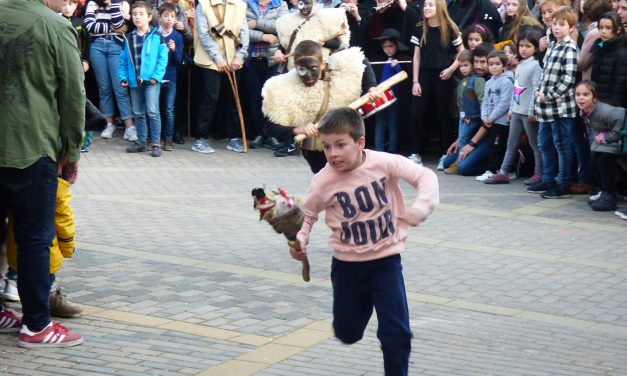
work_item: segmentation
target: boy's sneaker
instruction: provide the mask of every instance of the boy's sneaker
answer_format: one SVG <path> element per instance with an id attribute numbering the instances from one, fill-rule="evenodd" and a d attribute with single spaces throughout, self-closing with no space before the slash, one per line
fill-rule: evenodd
<path id="1" fill-rule="evenodd" d="M 19 332 L 22 325 L 21 320 L 16 317 L 10 310 L 1 308 L 0 315 L 0 333 L 14 333 Z"/>
<path id="2" fill-rule="evenodd" d="M 81 146 L 80 151 L 81 153 L 85 153 L 89 152 L 89 147 L 87 146 Z"/>
<path id="3" fill-rule="evenodd" d="M 283 157 L 292 156 L 296 155 L 297 151 L 297 148 L 295 143 L 285 143 L 283 146 L 274 152 L 274 156 L 277 157 Z"/>
<path id="4" fill-rule="evenodd" d="M 554 186 L 554 184 L 542 182 L 541 180 L 541 182 L 531 186 L 526 189 L 527 193 L 541 194 L 545 192 L 550 188 Z"/>
<path id="5" fill-rule="evenodd" d="M 164 146 L 163 150 L 168 151 L 173 151 L 174 149 L 173 145 L 173 141 L 171 140 L 167 140 L 164 142 Z"/>
<path id="6" fill-rule="evenodd" d="M 420 155 L 418 154 L 412 153 L 412 154 L 408 156 L 408 159 L 413 162 L 417 164 L 422 165 L 422 160 Z"/>
<path id="7" fill-rule="evenodd" d="M 243 153 L 244 152 L 243 145 L 241 139 L 237 138 L 233 138 L 228 141 L 228 142 L 225 149 L 239 153 Z"/>
<path id="8" fill-rule="evenodd" d="M 136 127 L 134 126 L 129 126 L 131 127 L 126 127 L 125 130 L 123 138 L 124 139 L 128 141 L 133 142 L 137 141 L 137 134 Z"/>
<path id="9" fill-rule="evenodd" d="M 17 286 L 17 281 L 9 279 L 5 279 L 5 286 L 2 295 L 3 299 L 9 301 L 20 301 L 20 299 Z"/>
<path id="10" fill-rule="evenodd" d="M 537 173 L 535 173 L 528 179 L 524 180 L 523 184 L 527 186 L 532 186 L 538 184 L 542 182 L 542 178 L 541 174 Z"/>
<path id="11" fill-rule="evenodd" d="M 457 164 L 458 166 L 458 161 L 455 161 L 447 168 L 442 171 L 447 174 L 458 174 L 458 169 Z"/>
<path id="12" fill-rule="evenodd" d="M 441 171 L 445 170 L 444 169 L 444 161 L 446 157 L 446 155 L 442 155 L 439 159 L 438 164 L 436 168 L 436 170 Z"/>
<path id="13" fill-rule="evenodd" d="M 545 192 L 541 194 L 541 197 L 545 199 L 552 199 L 567 198 L 571 197 L 568 185 L 561 186 L 559 185 L 553 185 L 552 187 L 548 188 Z"/>
<path id="14" fill-rule="evenodd" d="M 627 220 L 627 208 L 622 208 L 624 209 L 619 209 L 615 211 L 615 215 L 616 215 L 623 219 L 623 220 Z"/>
<path id="15" fill-rule="evenodd" d="M 499 173 L 500 174 L 495 174 L 491 177 L 485 180 L 484 183 L 487 184 L 509 184 L 511 178 L 507 175 L 503 175 Z"/>
<path id="16" fill-rule="evenodd" d="M 52 316 L 66 318 L 76 317 L 82 313 L 82 309 L 78 305 L 73 303 L 68 300 L 67 296 L 61 287 L 57 287 L 55 290 L 50 293 L 49 303 L 50 307 L 50 312 Z"/>
<path id="17" fill-rule="evenodd" d="M 592 201 L 589 205 L 593 211 L 615 211 L 617 208 L 616 202 L 616 198 L 614 195 L 607 192 L 601 192 L 600 197 L 596 200 Z"/>
<path id="18" fill-rule="evenodd" d="M 83 342 L 83 338 L 78 334 L 68 331 L 70 330 L 55 322 L 52 322 L 38 333 L 32 332 L 24 325 L 22 325 L 17 346 L 25 348 L 40 348 L 63 347 L 69 347 L 78 345 Z"/>
<path id="19" fill-rule="evenodd" d="M 147 150 L 146 145 L 147 144 L 143 143 L 136 142 L 136 143 L 126 149 L 127 153 L 135 153 L 144 152 Z"/>
<path id="20" fill-rule="evenodd" d="M 194 143 L 191 148 L 192 151 L 196 151 L 197 152 L 206 154 L 213 153 L 215 152 L 214 148 L 209 144 L 207 140 L 203 139 L 196 139 Z"/>
<path id="21" fill-rule="evenodd" d="M 160 146 L 154 145 L 153 144 L 151 151 L 151 156 L 154 157 L 160 157 L 162 154 Z"/>
<path id="22" fill-rule="evenodd" d="M 478 176 L 475 178 L 477 181 L 484 182 L 488 179 L 492 177 L 494 174 L 490 171 L 489 170 L 485 172 L 482 175 Z"/>
<path id="23" fill-rule="evenodd" d="M 101 138 L 108 139 L 112 138 L 112 136 L 115 130 L 115 126 L 111 123 L 108 123 L 105 128 L 101 133 Z"/>

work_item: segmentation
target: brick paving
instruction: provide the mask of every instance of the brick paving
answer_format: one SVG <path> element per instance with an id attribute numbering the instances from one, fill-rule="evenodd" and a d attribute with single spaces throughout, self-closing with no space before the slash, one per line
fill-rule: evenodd
<path id="1" fill-rule="evenodd" d="M 289 259 L 284 239 L 256 217 L 249 192 L 254 186 L 282 187 L 291 193 L 304 194 L 312 174 L 301 157 L 274 158 L 270 150 L 252 150 L 246 155 L 224 151 L 225 141 L 215 141 L 216 154 L 203 155 L 189 151 L 190 142 L 158 158 L 124 153 L 127 143 L 117 138 L 107 141 L 97 139 L 90 152 L 83 155 L 79 180 L 73 188 L 78 244 L 74 259 L 67 261 L 57 277 L 73 301 L 85 305 L 85 316 L 61 322 L 85 335 L 85 344 L 74 348 L 33 351 L 15 347 L 16 335 L 0 334 L 0 375 L 80 375 L 103 374 L 128 375 L 381 375 L 383 371 L 374 317 L 361 343 L 349 347 L 336 342 L 330 329 L 331 294 L 329 276 L 331 252 L 326 247 L 327 230 L 321 222 L 315 228 L 310 247 L 312 283 L 300 281 L 300 263 Z M 439 173 L 442 204 L 427 222 L 412 231 L 403 260 L 414 336 L 410 371 L 414 375 L 627 375 L 627 223 L 612 214 L 591 212 L 584 196 L 548 201 L 524 192 L 520 179 L 506 186 L 489 186 L 467 178 Z M 408 201 L 415 194 L 404 186 Z M 10 307 L 19 313 L 20 305 L 12 303 Z"/>

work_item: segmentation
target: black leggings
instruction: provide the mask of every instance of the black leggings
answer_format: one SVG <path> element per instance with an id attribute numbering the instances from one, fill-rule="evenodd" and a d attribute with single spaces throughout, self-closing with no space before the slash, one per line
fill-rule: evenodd
<path id="1" fill-rule="evenodd" d="M 506 151 L 509 132 L 509 126 L 498 124 L 492 124 L 490 131 L 490 139 L 489 157 L 488 170 L 495 174 L 499 169 L 503 161 Z M 505 171 L 501 174 L 507 174 L 509 171 Z"/>
<path id="2" fill-rule="evenodd" d="M 421 69 L 419 77 L 422 93 L 421 97 L 413 97 L 412 110 L 412 114 L 415 120 L 412 128 L 412 152 L 423 154 L 428 137 L 427 112 L 433 110 L 426 107 L 429 103 L 434 102 L 438 123 L 438 127 L 440 134 L 440 154 L 444 155 L 453 140 L 453 131 L 451 123 L 451 108 L 454 90 L 454 83 L 452 79 L 444 81 L 439 78 L 441 70 L 433 69 Z"/>
<path id="3" fill-rule="evenodd" d="M 592 172 L 596 181 L 601 185 L 601 190 L 611 194 L 616 194 L 616 182 L 615 177 L 616 167 L 616 162 L 618 158 L 618 155 L 601 152 L 592 152 L 591 163 L 592 161 Z"/>
<path id="4" fill-rule="evenodd" d="M 326 157 L 323 151 L 310 150 L 302 149 L 303 156 L 309 165 L 311 169 L 314 174 L 318 173 L 327 163 Z"/>

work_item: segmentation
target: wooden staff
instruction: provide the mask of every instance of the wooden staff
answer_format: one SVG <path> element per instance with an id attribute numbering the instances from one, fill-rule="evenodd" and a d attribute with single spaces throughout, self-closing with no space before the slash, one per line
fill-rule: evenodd
<path id="1" fill-rule="evenodd" d="M 377 61 L 375 62 L 370 62 L 371 65 L 380 65 L 384 64 L 391 63 L 391 61 Z M 399 61 L 396 63 L 401 64 L 413 63 L 411 62 L 413 61 Z"/>
<path id="2" fill-rule="evenodd" d="M 346 30 L 342 30 L 322 40 L 322 42 L 323 44 L 329 41 L 338 37 L 346 34 Z M 283 55 L 286 60 L 290 57 L 294 55 L 294 52 L 292 51 L 287 54 Z"/>
<path id="3" fill-rule="evenodd" d="M 241 106 L 237 84 L 235 72 L 229 69 L 226 73 L 230 83 L 236 103 L 236 106 L 239 118 L 240 126 L 242 135 L 243 149 L 246 154 L 248 149 L 243 113 Z"/>
<path id="4" fill-rule="evenodd" d="M 392 76 L 375 87 L 375 91 L 381 92 L 391 88 L 398 83 L 404 80 L 408 77 L 407 73 L 405 71 L 401 71 L 396 74 Z M 365 104 L 371 101 L 368 94 L 367 94 L 360 97 L 346 106 L 356 110 Z M 295 141 L 298 142 L 305 140 L 307 136 L 303 134 L 299 134 L 295 136 Z M 316 128 L 318 125 L 316 123 Z"/>

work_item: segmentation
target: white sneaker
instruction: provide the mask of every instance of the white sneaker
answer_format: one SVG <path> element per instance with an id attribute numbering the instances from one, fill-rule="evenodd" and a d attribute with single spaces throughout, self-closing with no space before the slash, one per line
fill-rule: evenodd
<path id="1" fill-rule="evenodd" d="M 597 194 L 593 195 L 592 194 L 589 198 L 589 201 L 594 201 L 598 200 L 601 196 L 601 192 L 600 190 Z"/>
<path id="2" fill-rule="evenodd" d="M 442 155 L 440 158 L 436 169 L 439 171 L 443 171 L 444 169 L 444 168 L 443 164 L 446 157 L 446 155 Z"/>
<path id="3" fill-rule="evenodd" d="M 125 127 L 124 139 L 130 141 L 130 142 L 134 142 L 138 140 L 137 135 L 136 127 L 135 126 Z"/>
<path id="4" fill-rule="evenodd" d="M 491 173 L 493 172 L 487 171 L 481 175 L 476 177 L 476 180 L 481 182 L 485 182 L 486 180 L 490 178 L 495 174 Z"/>
<path id="5" fill-rule="evenodd" d="M 8 279 L 6 279 L 5 282 L 5 286 L 2 295 L 3 298 L 8 301 L 20 301 L 20 299 L 17 286 L 17 281 Z"/>
<path id="6" fill-rule="evenodd" d="M 414 153 L 409 156 L 408 157 L 409 160 L 417 164 L 422 165 L 421 155 L 417 154 Z"/>
<path id="7" fill-rule="evenodd" d="M 105 129 L 102 131 L 101 136 L 102 138 L 107 139 L 108 139 L 112 138 L 112 136 L 115 130 L 115 126 L 113 124 L 109 123 L 108 123 Z"/>

